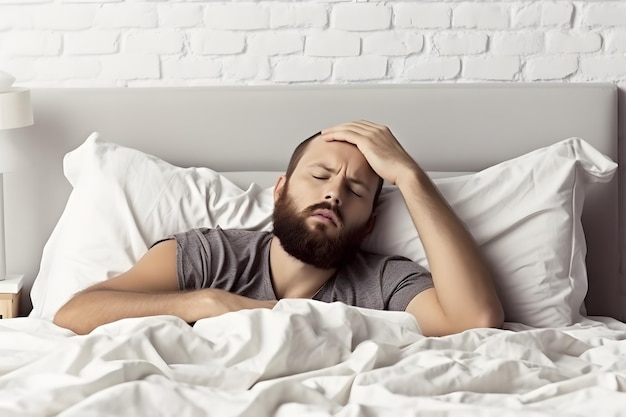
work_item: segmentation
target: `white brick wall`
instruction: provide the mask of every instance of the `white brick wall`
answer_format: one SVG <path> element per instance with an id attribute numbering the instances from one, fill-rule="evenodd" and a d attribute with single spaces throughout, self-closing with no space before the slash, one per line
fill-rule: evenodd
<path id="1" fill-rule="evenodd" d="M 454 55 L 458 56 L 480 54 L 487 51 L 489 37 L 487 34 L 478 32 L 472 33 L 446 32 L 441 32 L 434 35 L 433 39 L 433 43 L 437 50 L 439 55 L 444 56 Z"/>
<path id="2" fill-rule="evenodd" d="M 435 3 L 402 3 L 394 5 L 394 28 L 410 28 L 429 29 L 446 28 L 450 27 L 451 15 L 452 13 L 450 4 L 446 3 L 439 4 Z"/>
<path id="3" fill-rule="evenodd" d="M 361 46 L 361 39 L 359 35 L 337 30 L 328 30 L 323 32 L 312 33 L 306 36 L 305 54 L 310 56 L 329 57 L 335 57 L 356 56 L 360 54 Z"/>
<path id="4" fill-rule="evenodd" d="M 300 83 L 515 82 L 553 81 L 558 82 L 603 81 L 626 85 L 626 1 L 604 0 L 388 0 L 312 0 L 308 1 L 240 0 L 153 0 L 0 0 L 0 69 L 15 74 L 18 84 L 32 86 L 129 86 Z"/>
<path id="5" fill-rule="evenodd" d="M 262 4 L 248 3 L 244 4 L 240 3 L 223 4 L 217 5 L 209 3 L 205 6 L 204 21 L 206 26 L 212 28 L 249 31 L 269 28 L 270 15 L 268 7 Z"/>
<path id="6" fill-rule="evenodd" d="M 564 55 L 566 56 L 544 57 L 538 57 L 527 60 L 526 65 L 526 78 L 530 81 L 548 81 L 564 79 L 572 75 L 578 70 L 578 58 L 573 55 Z"/>
<path id="7" fill-rule="evenodd" d="M 388 5 L 377 3 L 348 3 L 335 5 L 331 12 L 331 26 L 336 29 L 351 31 L 364 31 L 385 30 L 390 28 L 392 8 Z"/>
<path id="8" fill-rule="evenodd" d="M 452 23 L 453 27 L 471 29 L 506 29 L 509 25 L 509 5 L 505 3 L 477 2 L 473 3 L 465 2 L 456 6 L 453 10 L 453 15 Z"/>
<path id="9" fill-rule="evenodd" d="M 119 50 L 119 32 L 106 30 L 88 30 L 86 31 L 69 32 L 63 35 L 64 49 L 64 53 L 68 55 L 103 55 L 117 53 Z"/>
<path id="10" fill-rule="evenodd" d="M 426 81 L 451 80 L 455 78 L 459 75 L 461 67 L 461 60 L 456 57 L 446 57 L 442 58 L 412 58 L 407 61 L 406 75 L 409 80 Z"/>

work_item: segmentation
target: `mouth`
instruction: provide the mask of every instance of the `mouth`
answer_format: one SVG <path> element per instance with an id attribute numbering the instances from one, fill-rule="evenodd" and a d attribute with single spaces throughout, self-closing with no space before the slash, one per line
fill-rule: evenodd
<path id="1" fill-rule="evenodd" d="M 313 212 L 312 216 L 316 218 L 325 223 L 334 225 L 336 227 L 340 226 L 339 225 L 339 221 L 336 215 L 332 210 L 326 209 L 318 209 Z"/>

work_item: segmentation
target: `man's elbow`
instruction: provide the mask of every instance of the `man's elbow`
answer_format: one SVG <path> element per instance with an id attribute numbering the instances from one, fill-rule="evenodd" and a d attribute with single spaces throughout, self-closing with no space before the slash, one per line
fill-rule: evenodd
<path id="1" fill-rule="evenodd" d="M 475 318 L 473 328 L 501 328 L 504 322 L 505 315 L 502 307 L 499 302 L 497 305 L 488 306 Z"/>
<path id="2" fill-rule="evenodd" d="M 54 316 L 52 322 L 57 326 L 69 329 L 73 331 L 71 324 L 71 320 L 68 319 L 68 315 L 62 307 Z"/>
<path id="3" fill-rule="evenodd" d="M 74 320 L 74 315 L 71 308 L 66 305 L 62 306 L 54 316 L 52 322 L 56 325 L 67 329 L 72 331 L 77 334 L 85 334 L 89 333 L 89 329 L 85 329 L 80 326 L 80 320 Z"/>

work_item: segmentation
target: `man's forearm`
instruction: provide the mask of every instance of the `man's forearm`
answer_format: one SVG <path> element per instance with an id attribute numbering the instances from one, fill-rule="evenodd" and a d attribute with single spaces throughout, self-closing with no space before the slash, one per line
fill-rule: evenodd
<path id="1" fill-rule="evenodd" d="M 188 293 L 141 293 L 107 290 L 90 290 L 79 293 L 60 309 L 54 317 L 55 324 L 69 329 L 79 334 L 87 334 L 99 325 L 130 317 L 141 317 L 155 315 L 175 315 L 184 319 L 185 309 L 184 311 L 185 299 L 189 297 Z"/>
<path id="2" fill-rule="evenodd" d="M 398 185 L 404 197 L 425 249 L 440 305 L 450 320 L 463 326 L 464 320 L 484 320 L 485 325 L 498 322 L 502 316 L 502 309 L 492 279 L 491 273 L 475 241 L 469 232 L 421 169 L 418 167 Z"/>
<path id="3" fill-rule="evenodd" d="M 144 293 L 100 289 L 84 291 L 78 294 L 59 310 L 54 318 L 55 324 L 69 329 L 79 334 L 85 334 L 90 332 L 99 325 L 131 317 L 141 317 L 159 315 L 173 315 L 179 317 L 187 322 L 194 322 L 200 319 L 219 315 L 231 311 L 250 308 L 270 308 L 276 303 L 269 301 L 261 301 L 231 294 L 221 290 L 207 289 L 188 292 Z"/>

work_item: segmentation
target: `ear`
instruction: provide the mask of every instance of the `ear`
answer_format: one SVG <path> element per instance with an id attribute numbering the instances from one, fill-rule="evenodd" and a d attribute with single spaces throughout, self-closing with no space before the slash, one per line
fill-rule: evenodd
<path id="1" fill-rule="evenodd" d="M 277 180 L 277 181 L 274 187 L 273 198 L 274 196 L 274 202 L 276 202 L 280 197 L 284 191 L 284 187 L 287 181 L 287 179 L 285 175 L 281 175 Z"/>

